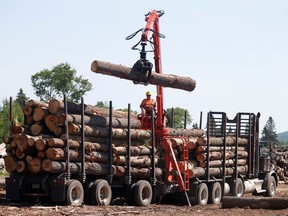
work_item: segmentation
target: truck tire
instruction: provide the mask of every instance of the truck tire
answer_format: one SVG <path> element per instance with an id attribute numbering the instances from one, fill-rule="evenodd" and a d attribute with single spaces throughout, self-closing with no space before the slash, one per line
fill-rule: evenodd
<path id="1" fill-rule="evenodd" d="M 202 184 L 198 185 L 197 190 L 197 204 L 204 205 L 206 205 L 208 201 L 209 193 L 208 188 L 206 183 L 200 183 Z"/>
<path id="2" fill-rule="evenodd" d="M 273 176 L 269 176 L 267 182 L 267 191 L 265 195 L 269 197 L 275 197 L 276 195 L 276 181 L 274 177 Z"/>
<path id="3" fill-rule="evenodd" d="M 66 203 L 69 205 L 82 205 L 84 197 L 84 190 L 82 184 L 77 180 L 70 180 L 68 181 L 67 181 L 65 186 L 66 190 Z"/>
<path id="4" fill-rule="evenodd" d="M 106 180 L 102 179 L 99 179 L 94 182 L 92 187 L 91 188 L 91 203 L 94 204 L 98 205 L 107 206 L 110 204 L 112 197 L 112 192 L 111 188 L 109 184 Z"/>
<path id="5" fill-rule="evenodd" d="M 134 187 L 134 200 L 136 205 L 141 206 L 147 206 L 151 203 L 152 199 L 152 189 L 151 185 L 148 181 L 144 180 L 141 180 L 137 182 Z"/>
<path id="6" fill-rule="evenodd" d="M 221 202 L 222 196 L 222 188 L 220 183 L 218 182 L 214 182 L 216 183 L 213 183 L 209 189 L 209 200 L 208 198 L 209 203 L 214 204 L 219 204 Z"/>
<path id="7" fill-rule="evenodd" d="M 241 178 L 236 178 L 234 182 L 233 183 L 232 191 L 232 195 L 238 197 L 242 197 L 244 193 L 244 184 Z"/>

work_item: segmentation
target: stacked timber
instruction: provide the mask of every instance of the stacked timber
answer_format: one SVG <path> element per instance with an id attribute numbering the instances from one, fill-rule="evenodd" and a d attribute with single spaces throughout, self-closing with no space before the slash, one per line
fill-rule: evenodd
<path id="1" fill-rule="evenodd" d="M 69 102 L 67 103 L 68 115 L 67 114 L 69 140 L 66 142 L 65 124 L 64 103 L 62 100 L 54 99 L 47 104 L 36 100 L 29 100 L 22 109 L 25 117 L 25 122 L 24 126 L 14 125 L 11 130 L 11 137 L 6 139 L 7 149 L 7 155 L 4 160 L 7 172 L 28 173 L 62 173 L 66 171 L 66 166 L 67 154 L 69 154 L 69 169 L 72 174 L 81 173 L 81 167 L 82 150 L 81 145 L 81 105 Z M 84 105 L 84 126 L 85 140 L 84 144 L 85 166 L 85 170 L 87 174 L 100 175 L 104 175 L 108 174 L 109 166 L 109 156 L 108 151 L 112 147 L 113 156 L 112 160 L 113 164 L 113 172 L 114 176 L 125 176 L 127 171 L 126 164 L 128 125 L 128 112 L 112 110 L 112 145 L 109 144 L 109 110 L 90 105 Z M 147 140 L 151 140 L 151 135 L 149 131 L 140 129 L 141 123 L 133 113 L 130 117 L 131 123 L 131 174 L 133 178 L 150 178 L 151 154 L 151 147 L 147 145 Z M 162 174 L 162 170 L 156 167 L 156 177 L 161 178 Z M 156 165 L 159 157 L 155 157 Z M 69 144 L 69 152 L 66 151 Z"/>
<path id="2" fill-rule="evenodd" d="M 222 137 L 209 137 L 209 143 L 207 143 L 207 140 L 202 137 L 198 138 L 193 150 L 190 152 L 189 157 L 190 161 L 193 161 L 194 167 L 188 166 L 189 170 L 189 174 L 190 178 L 199 177 L 205 176 L 209 168 L 209 175 L 211 176 L 232 175 L 235 171 L 236 167 L 238 174 L 247 174 L 248 170 L 248 140 L 245 138 L 237 138 L 238 148 L 235 147 L 236 143 L 236 138 L 232 136 L 227 136 L 226 138 Z M 226 142 L 226 148 L 224 151 L 224 142 Z M 224 163 L 225 170 L 223 170 L 223 165 Z"/>

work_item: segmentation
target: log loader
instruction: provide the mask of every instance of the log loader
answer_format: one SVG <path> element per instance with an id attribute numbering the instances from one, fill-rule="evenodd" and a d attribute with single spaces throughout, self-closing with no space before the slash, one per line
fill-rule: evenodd
<path id="1" fill-rule="evenodd" d="M 220 203 L 223 196 L 227 195 L 240 197 L 245 193 L 261 194 L 267 196 L 275 196 L 278 179 L 276 174 L 269 165 L 269 156 L 259 154 L 259 122 L 260 114 L 238 112 L 234 119 L 229 119 L 225 112 L 208 112 L 207 117 L 207 130 L 204 136 L 204 130 L 172 128 L 166 126 L 166 114 L 164 108 L 164 102 L 163 87 L 169 87 L 193 91 L 197 83 L 193 79 L 174 76 L 165 76 L 162 72 L 160 39 L 165 37 L 159 30 L 159 19 L 164 15 L 164 11 L 153 10 L 144 16 L 146 23 L 145 27 L 128 36 L 127 40 L 131 39 L 141 32 L 141 37 L 139 42 L 131 48 L 140 51 L 140 58 L 131 68 L 98 61 L 94 61 L 90 67 L 93 72 L 109 75 L 131 80 L 136 84 L 155 84 L 157 89 L 157 113 L 143 114 L 139 117 L 142 131 L 147 131 L 152 135 L 148 141 L 151 150 L 149 167 L 144 174 L 138 170 L 137 177 L 132 173 L 136 171 L 132 166 L 132 154 L 130 119 L 130 104 L 128 104 L 128 113 L 127 141 L 125 145 L 126 156 L 124 171 L 121 176 L 115 172 L 121 167 L 114 165 L 112 147 L 113 140 L 112 121 L 112 102 L 110 102 L 109 121 L 108 152 L 109 160 L 105 167 L 105 173 L 97 174 L 92 168 L 93 163 L 89 163 L 89 173 L 85 159 L 85 150 L 84 146 L 85 140 L 83 117 L 82 121 L 80 156 L 80 163 L 71 163 L 69 153 L 69 138 L 67 118 L 65 122 L 66 158 L 65 162 L 61 163 L 65 167 L 61 167 L 62 173 L 57 173 L 21 174 L 13 172 L 6 180 L 7 200 L 19 200 L 26 196 L 46 196 L 55 202 L 64 202 L 75 205 L 85 204 L 109 205 L 113 197 L 124 197 L 130 205 L 146 206 L 153 202 L 160 202 L 166 198 L 182 200 L 188 205 L 195 204 Z M 147 44 L 152 45 L 154 55 L 155 73 L 153 69 L 153 64 L 147 58 Z M 65 111 L 65 116 L 68 115 L 67 103 L 64 97 Z M 84 115 L 84 104 L 82 100 L 82 117 Z"/>

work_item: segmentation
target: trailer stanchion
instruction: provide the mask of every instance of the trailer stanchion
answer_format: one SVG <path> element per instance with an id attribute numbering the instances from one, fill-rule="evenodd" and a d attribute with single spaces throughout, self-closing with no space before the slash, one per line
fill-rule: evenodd
<path id="1" fill-rule="evenodd" d="M 70 145 L 68 141 L 69 137 L 68 126 L 68 120 L 67 118 L 68 114 L 67 99 L 65 93 L 64 95 L 64 104 L 65 120 L 65 135 L 66 151 L 65 150 L 66 158 L 65 176 L 66 180 L 70 180 L 71 173 L 70 172 L 70 154 L 69 156 Z"/>
<path id="2" fill-rule="evenodd" d="M 131 184 L 132 179 L 131 174 L 131 115 L 130 117 L 131 111 L 131 107 L 129 103 L 128 106 L 128 124 L 127 141 L 127 145 L 126 152 L 127 150 L 126 164 L 127 168 L 126 173 L 126 183 L 129 187 Z M 128 190 L 131 190 L 129 189 L 131 188 L 127 187 Z M 129 194 L 129 191 L 128 192 Z"/>
<path id="3" fill-rule="evenodd" d="M 109 165 L 107 179 L 110 185 L 111 183 L 112 185 L 113 179 L 113 166 L 112 168 L 113 162 L 113 157 L 112 140 L 112 134 L 113 136 L 112 131 L 112 101 L 110 101 L 109 104 L 109 154 L 108 152 L 109 158 Z"/>
<path id="4" fill-rule="evenodd" d="M 152 144 L 151 142 L 152 147 L 151 154 L 151 171 L 150 176 L 151 180 L 152 192 L 152 201 L 155 202 L 156 202 L 156 183 L 155 166 L 155 132 L 154 115 L 154 111 L 152 108 L 151 129 L 151 138 Z"/>
<path id="5" fill-rule="evenodd" d="M 9 130 L 10 128 L 10 138 L 12 135 L 11 131 L 12 133 L 13 122 L 13 102 L 12 97 L 10 97 L 9 108 L 9 114 L 10 126 Z"/>
<path id="6" fill-rule="evenodd" d="M 84 124 L 84 100 L 82 96 L 81 101 L 81 144 L 80 148 L 81 154 L 81 169 L 82 179 L 82 183 L 85 183 L 86 178 L 85 165 L 85 141 Z"/>

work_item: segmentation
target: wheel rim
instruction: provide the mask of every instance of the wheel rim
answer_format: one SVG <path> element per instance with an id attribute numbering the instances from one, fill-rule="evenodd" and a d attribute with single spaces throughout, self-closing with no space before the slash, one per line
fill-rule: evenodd
<path id="1" fill-rule="evenodd" d="M 201 193 L 201 204 L 206 204 L 207 198 L 208 200 L 208 191 L 206 190 L 202 190 Z"/>
<path id="2" fill-rule="evenodd" d="M 270 185 L 269 184 L 270 191 L 272 196 L 275 195 L 276 189 L 275 185 L 272 181 Z"/>
<path id="3" fill-rule="evenodd" d="M 215 201 L 218 202 L 220 201 L 222 192 L 221 193 L 221 188 L 218 188 L 218 186 L 215 190 Z"/>
<path id="4" fill-rule="evenodd" d="M 71 192 L 71 196 L 73 203 L 78 203 L 81 197 L 81 189 L 78 187 L 74 187 Z"/>
<path id="5" fill-rule="evenodd" d="M 146 200 L 149 198 L 150 192 L 149 194 L 149 189 L 146 187 L 144 187 L 141 194 L 142 198 L 142 200 Z"/>
<path id="6" fill-rule="evenodd" d="M 109 195 L 109 193 L 108 188 L 104 187 L 103 186 L 100 190 L 100 197 L 102 201 L 106 201 L 108 199 Z"/>

